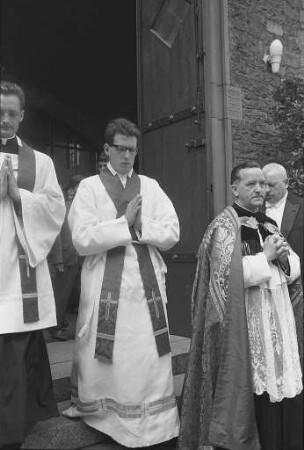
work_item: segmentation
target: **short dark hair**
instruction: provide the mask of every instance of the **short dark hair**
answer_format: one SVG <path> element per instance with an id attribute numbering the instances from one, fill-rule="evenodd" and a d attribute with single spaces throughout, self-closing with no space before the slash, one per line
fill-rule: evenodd
<path id="1" fill-rule="evenodd" d="M 110 145 L 113 144 L 114 135 L 118 134 L 135 137 L 139 139 L 140 135 L 140 131 L 138 127 L 132 122 L 127 119 L 123 118 L 117 118 L 108 122 L 105 130 L 104 137 L 104 142 Z"/>
<path id="2" fill-rule="evenodd" d="M 231 185 L 236 181 L 239 181 L 240 179 L 240 171 L 244 169 L 257 168 L 261 169 L 260 165 L 254 161 L 250 161 L 248 162 L 244 162 L 236 166 L 232 169 L 230 181 Z"/>
<path id="3" fill-rule="evenodd" d="M 12 95 L 14 95 L 18 97 L 20 102 L 21 109 L 23 110 L 25 106 L 25 95 L 23 89 L 17 84 L 12 82 L 6 81 L 1 81 L 1 95 L 7 96 Z"/>

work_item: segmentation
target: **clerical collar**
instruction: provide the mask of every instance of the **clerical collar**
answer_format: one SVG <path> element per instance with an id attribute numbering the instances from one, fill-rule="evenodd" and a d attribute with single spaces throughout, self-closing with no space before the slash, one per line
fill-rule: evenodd
<path id="1" fill-rule="evenodd" d="M 1 138 L 1 141 L 3 145 L 6 145 L 7 143 L 7 141 L 14 140 L 16 139 L 16 135 L 13 136 L 8 138 Z"/>
<path id="2" fill-rule="evenodd" d="M 0 151 L 5 153 L 14 154 L 18 154 L 18 150 L 21 142 L 19 138 L 15 135 L 15 136 L 8 138 L 1 138 L 1 140 Z"/>
<path id="3" fill-rule="evenodd" d="M 234 209 L 238 208 L 237 209 L 238 211 L 243 214 L 244 212 L 244 215 L 250 216 L 255 215 L 257 211 L 255 212 L 252 211 L 242 206 L 235 201 L 233 205 Z"/>

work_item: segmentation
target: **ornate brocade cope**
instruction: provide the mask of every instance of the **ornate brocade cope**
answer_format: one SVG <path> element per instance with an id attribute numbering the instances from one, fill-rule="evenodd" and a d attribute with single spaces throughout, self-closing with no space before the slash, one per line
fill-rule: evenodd
<path id="1" fill-rule="evenodd" d="M 198 261 L 192 296 L 193 330 L 188 366 L 185 379 L 181 408 L 181 425 L 179 443 L 179 450 L 206 450 L 208 445 L 236 450 L 260 450 L 260 446 L 254 414 L 251 357 L 242 263 L 243 250 L 241 238 L 242 230 L 246 228 L 255 231 L 257 227 L 257 220 L 246 217 L 239 217 L 233 207 L 228 207 L 217 216 L 207 229 L 198 252 Z M 295 318 L 300 357 L 303 351 L 302 343 L 303 337 L 303 302 L 301 298 L 301 287 L 296 279 L 288 288 Z M 270 233 L 278 231 L 271 223 L 264 223 L 265 230 Z"/>
<path id="2" fill-rule="evenodd" d="M 106 362 L 112 362 L 115 336 L 115 332 L 121 285 L 125 254 L 125 247 L 121 246 L 112 249 L 107 252 L 106 262 L 101 291 L 98 318 L 98 323 L 95 352 L 95 357 L 100 358 Z M 141 244 L 134 242 L 134 246 L 137 254 L 139 268 L 149 309 L 152 324 L 158 353 L 160 357 L 170 352 L 170 346 L 168 329 L 165 315 L 164 306 L 147 244 Z M 108 169 L 104 169 L 100 176 L 102 182 L 108 194 L 112 200 L 117 210 L 117 218 L 121 217 L 125 212 L 128 204 L 140 190 L 140 179 L 134 171 L 131 177 L 128 177 L 126 187 L 124 188 L 118 177 L 112 175 Z M 134 241 L 137 239 L 134 229 L 129 229 Z"/>
<path id="3" fill-rule="evenodd" d="M 199 249 L 197 269 L 193 288 L 192 299 L 193 329 L 188 367 L 186 373 L 181 408 L 181 425 L 179 443 L 179 450 L 205 450 L 205 446 L 211 445 L 225 448 L 243 450 L 256 450 L 260 449 L 254 416 L 254 408 L 251 387 L 251 374 L 249 346 L 245 307 L 241 260 L 240 224 L 236 213 L 232 207 L 228 207 L 217 216 L 207 229 Z"/>
<path id="4" fill-rule="evenodd" d="M 39 321 L 38 298 L 36 280 L 36 269 L 29 266 L 28 258 L 20 242 L 18 240 L 18 254 L 20 274 L 23 306 L 23 313 L 24 323 L 29 323 Z M 19 147 L 18 168 L 18 174 L 17 183 L 19 188 L 28 190 L 29 191 L 33 191 L 36 177 L 36 164 L 34 151 L 24 143 L 22 143 L 22 147 Z"/>

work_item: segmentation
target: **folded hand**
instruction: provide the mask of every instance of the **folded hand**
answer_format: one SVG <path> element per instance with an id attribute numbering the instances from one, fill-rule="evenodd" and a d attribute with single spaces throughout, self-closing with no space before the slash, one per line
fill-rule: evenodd
<path id="1" fill-rule="evenodd" d="M 277 258 L 276 259 L 283 263 L 283 264 L 287 262 L 287 259 L 290 252 L 289 250 L 289 246 L 286 240 L 281 236 L 275 235 L 274 238 L 274 243 L 276 250 L 277 254 Z"/>
<path id="2" fill-rule="evenodd" d="M 19 203 L 21 200 L 20 194 L 16 179 L 13 172 L 12 162 L 10 156 L 6 156 L 7 164 L 7 190 L 8 194 L 14 202 Z"/>
<path id="3" fill-rule="evenodd" d="M 7 167 L 7 163 L 6 159 L 5 159 L 1 167 L 0 172 L 0 202 L 7 194 L 7 172 L 8 168 Z"/>
<path id="4" fill-rule="evenodd" d="M 129 203 L 126 210 L 125 215 L 125 217 L 128 222 L 129 227 L 134 225 L 138 213 L 141 207 L 142 199 L 141 195 L 137 194 Z"/>

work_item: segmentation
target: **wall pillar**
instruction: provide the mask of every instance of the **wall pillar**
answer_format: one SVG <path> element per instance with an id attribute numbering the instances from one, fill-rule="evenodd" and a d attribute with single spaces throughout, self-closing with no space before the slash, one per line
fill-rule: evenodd
<path id="1" fill-rule="evenodd" d="M 207 147 L 211 157 L 213 197 L 213 215 L 219 213 L 227 204 L 231 202 L 230 183 L 229 179 L 232 166 L 232 153 L 231 120 L 227 117 L 226 98 L 226 90 L 230 83 L 229 46 L 228 21 L 228 4 L 227 0 L 202 0 L 203 28 L 203 36 L 205 55 L 205 89 L 206 111 L 206 135 Z"/>

